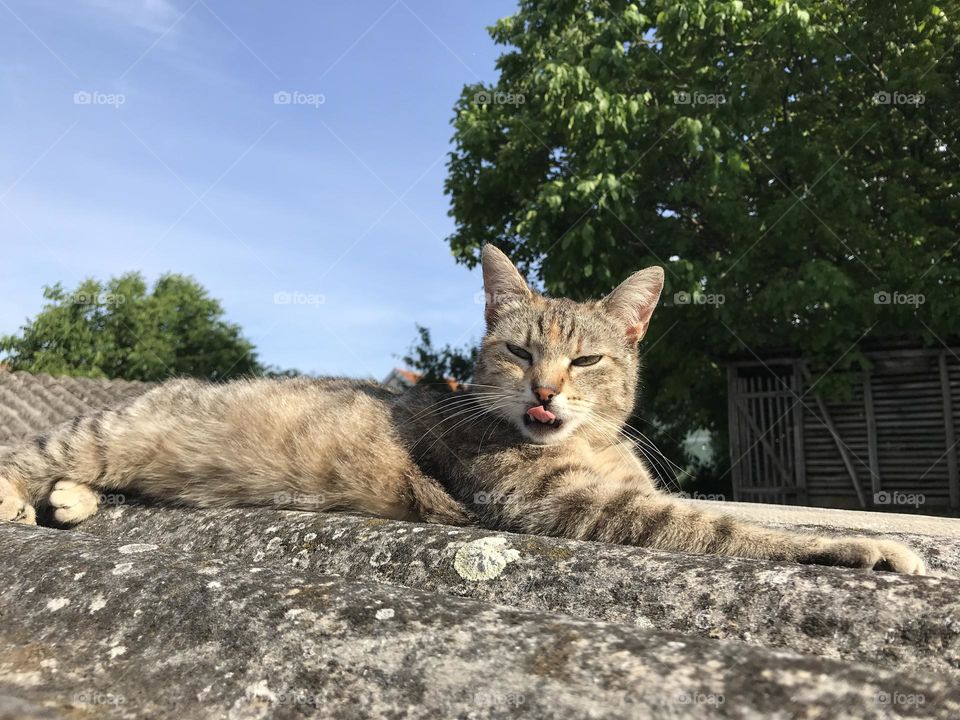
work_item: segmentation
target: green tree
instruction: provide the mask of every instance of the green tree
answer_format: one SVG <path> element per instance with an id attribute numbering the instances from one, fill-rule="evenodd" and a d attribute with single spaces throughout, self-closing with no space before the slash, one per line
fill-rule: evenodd
<path id="1" fill-rule="evenodd" d="M 478 351 L 476 347 L 466 347 L 456 348 L 448 344 L 441 348 L 434 347 L 429 329 L 417 325 L 418 338 L 402 358 L 403 362 L 422 375 L 420 382 L 443 384 L 450 378 L 460 382 L 467 382 L 472 374 Z"/>
<path id="2" fill-rule="evenodd" d="M 821 371 L 840 371 L 865 361 L 858 348 L 873 338 L 902 339 L 931 343 L 957 333 L 952 318 L 960 280 L 957 258 L 960 223 L 960 12 L 946 13 L 930 1 L 892 0 L 881 8 L 864 0 L 650 0 L 521 0 L 518 12 L 490 28 L 495 41 L 509 48 L 499 59 L 497 83 L 467 85 L 456 105 L 454 144 L 446 186 L 457 227 L 449 241 L 458 260 L 473 266 L 484 243 L 493 242 L 516 259 L 552 294 L 583 298 L 605 294 L 631 271 L 653 263 L 666 267 L 667 288 L 643 348 L 645 360 L 644 416 L 655 418 L 660 442 L 699 427 L 721 432 L 720 459 L 726 415 L 723 359 L 778 348 L 803 354 Z M 924 295 L 924 304 L 883 304 L 884 293 Z"/>
<path id="3" fill-rule="evenodd" d="M 263 372 L 252 344 L 243 337 L 239 326 L 224 321 L 222 305 L 192 278 L 175 274 L 163 275 L 150 290 L 139 273 L 129 273 L 103 283 L 92 279 L 84 280 L 74 291 L 67 291 L 59 284 L 44 289 L 45 305 L 39 314 L 20 329 L 20 333 L 0 337 L 0 350 L 11 369 L 51 374 L 153 381 L 175 376 L 190 376 L 215 380 Z"/>

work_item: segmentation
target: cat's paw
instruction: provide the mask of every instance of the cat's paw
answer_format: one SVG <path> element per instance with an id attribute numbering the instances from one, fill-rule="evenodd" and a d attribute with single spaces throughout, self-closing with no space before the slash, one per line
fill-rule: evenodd
<path id="1" fill-rule="evenodd" d="M 36 525 L 36 513 L 34 507 L 27 501 L 16 495 L 9 493 L 0 492 L 0 521 L 8 521 L 25 524 Z"/>
<path id="2" fill-rule="evenodd" d="M 926 575 L 926 568 L 922 558 L 904 545 L 895 541 L 861 538 L 836 539 L 828 545 L 823 557 L 827 564 L 894 572 L 913 575 Z"/>
<path id="3" fill-rule="evenodd" d="M 49 504 L 54 508 L 54 517 L 58 522 L 66 524 L 76 524 L 96 513 L 99 505 L 99 495 L 89 486 L 84 484 L 66 480 L 61 480 L 55 484 L 49 498 Z"/>

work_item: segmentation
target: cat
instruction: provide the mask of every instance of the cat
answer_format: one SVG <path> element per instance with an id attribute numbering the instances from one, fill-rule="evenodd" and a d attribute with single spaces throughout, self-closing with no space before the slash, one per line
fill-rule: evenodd
<path id="1" fill-rule="evenodd" d="M 74 524 L 95 513 L 101 493 L 133 491 L 162 501 L 204 507 L 264 505 L 303 510 L 346 510 L 387 518 L 459 525 L 479 524 L 490 529 L 632 545 L 668 551 L 796 562 L 924 574 L 924 561 L 904 545 L 887 540 L 817 536 L 764 529 L 684 503 L 660 490 L 623 430 L 635 406 L 639 369 L 638 344 L 646 331 L 664 283 L 664 271 L 657 266 L 634 273 L 602 300 L 582 303 L 535 294 L 505 254 L 489 244 L 482 249 L 486 328 L 471 385 L 458 393 L 421 384 L 400 395 L 374 382 L 336 378 L 250 379 L 216 385 L 188 379 L 171 380 L 120 406 L 78 418 L 8 451 L 0 461 L 0 519 L 34 524 L 37 506 L 48 505 L 59 523 Z"/>

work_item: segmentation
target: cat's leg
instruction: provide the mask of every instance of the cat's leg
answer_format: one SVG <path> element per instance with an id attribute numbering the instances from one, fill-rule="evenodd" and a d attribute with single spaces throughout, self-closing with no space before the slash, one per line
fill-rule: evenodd
<path id="1" fill-rule="evenodd" d="M 510 513 L 513 524 L 523 531 L 578 539 L 627 544 L 668 551 L 722 555 L 756 559 L 791 561 L 801 563 L 882 570 L 921 575 L 925 573 L 924 561 L 906 546 L 893 541 L 854 537 L 835 537 L 777 531 L 754 526 L 724 515 L 703 511 L 661 494 L 642 491 L 635 486 L 601 480 L 588 469 L 569 468 L 562 478 L 551 478 L 555 491 L 527 505 L 521 504 Z"/>
<path id="2" fill-rule="evenodd" d="M 110 414 L 105 411 L 75 419 L 8 450 L 0 459 L 0 519 L 34 524 L 36 520 L 35 507 L 48 502 L 52 506 L 55 519 L 64 523 L 77 523 L 95 513 L 99 503 L 99 495 L 94 485 L 104 479 L 104 452 L 102 446 L 102 429 Z"/>
<path id="3" fill-rule="evenodd" d="M 419 519 L 424 522 L 460 526 L 476 524 L 476 520 L 464 506 L 453 498 L 435 479 L 423 474 L 418 470 L 414 468 L 409 475 L 409 485 L 411 497 L 411 504 Z"/>

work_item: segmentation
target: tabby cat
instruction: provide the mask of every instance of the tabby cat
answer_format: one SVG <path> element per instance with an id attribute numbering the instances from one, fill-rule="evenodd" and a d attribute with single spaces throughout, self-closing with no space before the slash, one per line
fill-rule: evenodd
<path id="1" fill-rule="evenodd" d="M 659 491 L 625 431 L 636 400 L 639 364 L 637 346 L 645 333 L 663 285 L 663 271 L 655 266 L 635 273 L 601 301 L 581 303 L 534 294 L 505 254 L 488 244 L 482 254 L 487 329 L 479 354 L 474 384 L 459 392 L 419 386 L 400 396 L 373 382 L 344 379 L 253 379 L 218 385 L 183 379 L 170 381 L 121 406 L 81 417 L 8 451 L 0 461 L 0 519 L 33 524 L 36 506 L 49 505 L 56 520 L 70 525 L 95 513 L 102 493 L 133 491 L 162 501 L 205 507 L 268 505 L 304 510 L 350 510 L 390 518 L 462 525 L 477 522 L 492 529 L 634 545 L 670 551 L 704 553 L 924 574 L 924 561 L 905 546 L 888 540 L 824 537 L 763 529 L 693 507 Z"/>

